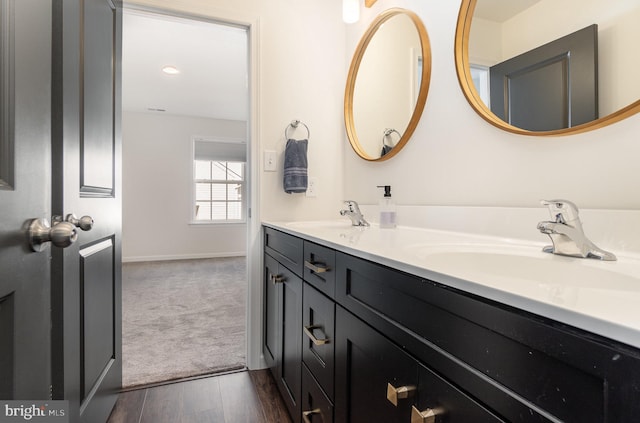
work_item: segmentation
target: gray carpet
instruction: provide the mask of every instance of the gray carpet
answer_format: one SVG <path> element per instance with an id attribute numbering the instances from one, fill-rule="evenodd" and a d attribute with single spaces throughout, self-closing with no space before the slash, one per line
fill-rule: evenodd
<path id="1" fill-rule="evenodd" d="M 123 263 L 123 387 L 129 387 L 241 368 L 245 366 L 245 322 L 247 285 L 245 257 L 134 263 Z"/>

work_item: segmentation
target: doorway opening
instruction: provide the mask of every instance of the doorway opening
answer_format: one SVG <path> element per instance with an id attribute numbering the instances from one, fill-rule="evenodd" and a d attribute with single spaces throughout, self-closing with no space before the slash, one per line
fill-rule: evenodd
<path id="1" fill-rule="evenodd" d="M 123 388 L 129 388 L 238 369 L 246 367 L 246 319 L 248 282 L 247 241 L 250 182 L 249 138 L 249 36 L 247 27 L 223 22 L 164 14 L 158 11 L 125 9 L 123 19 L 122 91 L 123 101 Z"/>

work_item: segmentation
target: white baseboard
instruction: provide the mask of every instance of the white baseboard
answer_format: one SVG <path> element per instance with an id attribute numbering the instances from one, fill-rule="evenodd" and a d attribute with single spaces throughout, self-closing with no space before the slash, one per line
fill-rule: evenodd
<path id="1" fill-rule="evenodd" d="M 194 259 L 216 258 L 233 257 L 241 257 L 246 256 L 246 251 L 239 252 L 232 252 L 210 253 L 193 254 L 175 255 L 165 255 L 143 256 L 130 256 L 121 258 L 123 263 L 134 262 L 162 261 Z"/>

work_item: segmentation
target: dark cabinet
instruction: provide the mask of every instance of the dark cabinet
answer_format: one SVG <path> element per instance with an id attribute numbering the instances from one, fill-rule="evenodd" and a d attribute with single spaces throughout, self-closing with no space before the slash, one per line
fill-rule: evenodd
<path id="1" fill-rule="evenodd" d="M 469 294 L 352 256 L 336 252 L 336 301 L 397 344 L 402 346 L 430 369 L 442 376 L 506 421 L 527 422 L 575 421 L 580 422 L 634 422 L 640 415 L 640 354 L 638 350 L 560 323 Z"/>
<path id="2" fill-rule="evenodd" d="M 412 409 L 412 422 L 430 422 L 429 417 L 436 416 L 436 421 L 451 423 L 491 423 L 504 422 L 476 400 L 470 397 L 445 379 L 424 365 L 419 365 L 418 370 L 418 395 Z"/>
<path id="3" fill-rule="evenodd" d="M 330 299 L 305 282 L 304 286 L 303 303 L 303 361 L 317 380 L 330 399 L 334 397 L 334 351 L 335 303 Z"/>
<path id="4" fill-rule="evenodd" d="M 264 312 L 263 355 L 274 376 L 276 384 L 295 423 L 299 423 L 301 419 L 302 348 L 302 306 L 303 284 L 300 275 L 302 271 L 302 241 L 289 235 L 270 230 L 265 232 L 265 245 L 263 290 L 265 297 Z"/>
<path id="5" fill-rule="evenodd" d="M 282 324 L 282 338 L 280 344 L 282 348 L 281 360 L 276 367 L 276 380 L 280 387 L 281 392 L 285 392 L 285 400 L 295 422 L 299 421 L 300 409 L 302 357 L 301 350 L 302 338 L 300 329 L 302 325 L 302 280 L 296 276 L 290 275 L 281 285 L 281 311 L 283 319 Z"/>
<path id="6" fill-rule="evenodd" d="M 333 299 L 335 288 L 335 251 L 329 248 L 307 241 L 304 241 L 304 280 L 329 297 Z"/>
<path id="7" fill-rule="evenodd" d="M 274 281 L 274 275 L 277 275 L 279 271 L 279 263 L 269 255 L 264 254 L 264 279 L 263 283 L 264 303 L 264 311 L 263 350 L 263 354 L 268 367 L 273 368 L 276 366 L 280 358 L 280 346 L 282 319 L 282 313 L 279 307 L 280 297 L 281 295 L 279 286 Z"/>
<path id="8" fill-rule="evenodd" d="M 284 266 L 300 277 L 302 277 L 303 267 L 303 240 L 288 234 L 269 228 L 265 228 L 264 235 L 264 248 L 265 252 L 274 258 Z"/>
<path id="9" fill-rule="evenodd" d="M 481 422 L 590 422 L 620 423 L 640 421 L 640 350 L 570 326 L 363 259 L 265 227 L 265 301 L 264 354 L 294 421 L 307 423 L 408 422 L 472 423 Z"/>
<path id="10" fill-rule="evenodd" d="M 263 354 L 294 422 L 321 422 L 328 423 L 333 421 L 334 347 L 334 301 L 325 295 L 332 295 L 334 290 L 335 260 L 335 251 L 270 228 L 265 228 L 264 279 L 263 283 L 264 311 Z"/>
<path id="11" fill-rule="evenodd" d="M 302 369 L 302 419 L 304 423 L 334 423 L 334 406 L 332 401 L 328 397 L 317 381 L 307 367 L 303 364 Z"/>
<path id="12" fill-rule="evenodd" d="M 336 316 L 336 388 L 335 413 L 337 422 L 365 423 L 374 422 L 405 422 L 490 423 L 503 422 L 484 407 L 423 365 L 384 336 L 341 307 L 337 307 Z"/>
<path id="13" fill-rule="evenodd" d="M 411 406 L 417 392 L 418 379 L 417 362 L 388 340 L 341 307 L 336 309 L 336 385 L 335 414 L 337 422 L 365 423 L 376 422 L 410 422 Z"/>

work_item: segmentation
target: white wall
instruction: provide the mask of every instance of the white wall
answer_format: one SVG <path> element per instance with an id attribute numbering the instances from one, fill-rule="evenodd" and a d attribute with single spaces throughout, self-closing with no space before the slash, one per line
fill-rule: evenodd
<path id="1" fill-rule="evenodd" d="M 257 25 L 251 30 L 259 33 L 258 93 L 256 97 L 259 121 L 254 122 L 257 138 L 249 141 L 258 146 L 260 168 L 252 170 L 259 173 L 259 191 L 261 216 L 253 216 L 258 219 L 286 220 L 305 217 L 319 218 L 338 213 L 342 198 L 342 148 L 344 141 L 342 114 L 343 91 L 346 74 L 344 50 L 345 29 L 341 19 L 340 2 L 290 2 L 282 0 L 209 1 L 189 0 L 143 0 L 125 3 L 130 6 L 143 6 L 183 14 L 244 22 L 255 21 Z M 285 194 L 282 188 L 282 162 L 285 143 L 284 130 L 293 119 L 299 119 L 310 127 L 311 136 L 309 143 L 309 175 L 318 178 L 317 197 L 310 198 L 300 194 Z M 125 236 L 123 250 L 126 257 L 170 254 L 166 243 L 150 239 L 138 240 L 142 230 L 134 228 L 134 219 L 128 219 L 128 210 L 125 205 Z M 277 150 L 279 160 L 277 172 L 261 172 L 263 150 Z M 123 127 L 125 166 L 129 160 L 126 155 L 135 153 L 126 147 L 129 137 L 126 131 L 133 129 L 124 122 Z M 146 227 L 144 234 L 158 222 L 135 223 Z M 172 203 L 179 200 L 165 192 L 165 197 Z M 229 251 L 242 251 L 241 245 L 237 244 Z M 201 228 L 188 227 L 187 232 L 202 231 Z M 294 132 L 295 137 L 303 136 L 303 132 Z M 189 194 L 175 192 L 176 197 Z M 183 254 L 192 254 L 196 252 L 184 250 Z M 203 231 L 201 236 L 207 239 L 207 232 Z M 221 252 L 217 247 L 212 253 Z"/>
<path id="2" fill-rule="evenodd" d="M 454 65 L 454 37 L 460 2 L 426 2 L 422 0 L 379 0 L 371 10 L 366 10 L 359 23 L 348 28 L 347 55 L 352 54 L 359 38 L 375 15 L 390 7 L 405 7 L 413 10 L 421 17 L 429 33 L 432 50 L 432 77 L 427 104 L 415 133 L 403 151 L 387 162 L 371 163 L 359 159 L 348 145 L 344 146 L 345 177 L 344 184 L 345 196 L 367 204 L 375 204 L 380 195 L 376 185 L 391 184 L 396 201 L 400 204 L 421 205 L 456 205 L 538 207 L 538 199 L 559 197 L 571 199 L 582 208 L 640 209 L 636 185 L 640 178 L 640 167 L 637 163 L 640 151 L 637 134 L 640 129 L 640 116 L 636 115 L 626 120 L 599 130 L 583 134 L 550 138 L 530 137 L 511 134 L 493 127 L 478 116 L 470 107 L 460 89 Z"/>
<path id="3" fill-rule="evenodd" d="M 259 121 L 253 122 L 257 137 L 250 141 L 258 145 L 260 167 L 262 167 L 262 150 L 277 150 L 279 160 L 277 172 L 263 172 L 259 168 L 259 191 L 261 216 L 257 219 L 285 220 L 300 218 L 320 218 L 330 215 L 337 215 L 342 198 L 344 127 L 342 116 L 344 87 L 347 69 L 344 52 L 345 26 L 341 19 L 341 1 L 239 0 L 140 0 L 124 3 L 146 6 L 180 13 L 241 22 L 254 21 L 256 26 L 251 30 L 259 32 L 258 47 L 257 81 L 259 85 L 256 100 Z M 309 152 L 309 175 L 318 178 L 317 197 L 309 198 L 301 194 L 285 194 L 282 188 L 282 156 L 285 144 L 284 130 L 294 118 L 302 121 L 310 128 Z M 295 132 L 294 136 L 304 136 L 303 132 Z"/>
<path id="4" fill-rule="evenodd" d="M 215 136 L 238 139 L 246 138 L 246 122 L 218 120 L 136 112 L 124 112 L 122 120 L 123 158 L 123 261 L 132 261 L 233 256 L 246 254 L 246 224 L 190 225 L 192 199 L 191 195 L 192 175 L 192 136 Z"/>

